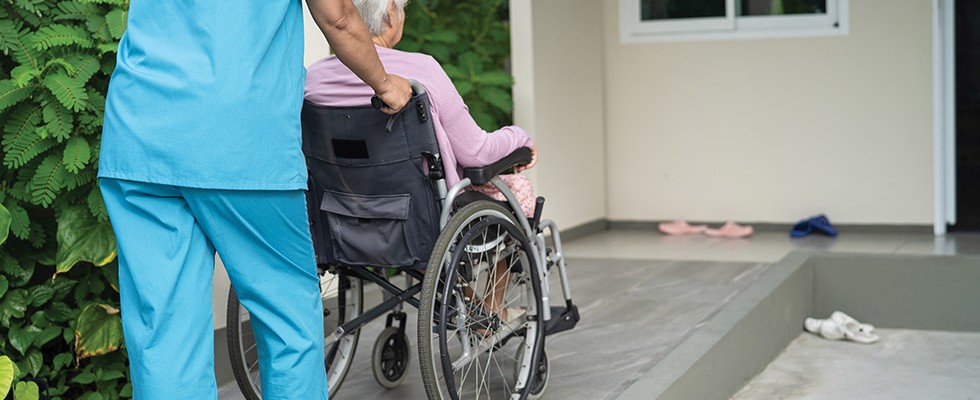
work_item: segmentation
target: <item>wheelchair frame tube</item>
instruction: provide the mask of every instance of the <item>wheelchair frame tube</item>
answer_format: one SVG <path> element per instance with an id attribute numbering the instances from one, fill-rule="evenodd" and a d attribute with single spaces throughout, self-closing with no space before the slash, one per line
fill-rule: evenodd
<path id="1" fill-rule="evenodd" d="M 468 178 L 464 178 L 453 186 L 444 197 L 442 207 L 440 218 L 440 230 L 446 226 L 451 215 L 453 201 L 464 188 L 471 185 L 471 180 Z"/>
<path id="2" fill-rule="evenodd" d="M 540 246 L 545 249 L 543 233 L 545 227 L 550 231 L 555 250 L 555 254 L 552 256 L 551 260 L 555 261 L 559 269 L 559 275 L 561 282 L 564 299 L 567 301 L 571 301 L 571 291 L 567 276 L 560 236 L 556 223 L 548 218 L 540 222 L 538 226 L 542 227 L 542 232 L 539 237 L 541 241 Z"/>

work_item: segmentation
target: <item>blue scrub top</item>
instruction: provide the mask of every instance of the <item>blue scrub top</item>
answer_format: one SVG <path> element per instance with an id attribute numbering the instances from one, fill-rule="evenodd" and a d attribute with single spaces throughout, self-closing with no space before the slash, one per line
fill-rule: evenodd
<path id="1" fill-rule="evenodd" d="M 99 177 L 199 188 L 257 190 L 281 190 L 306 189 L 306 168 L 301 149 L 300 113 L 304 86 L 302 8 L 299 0 L 131 0 L 127 30 L 120 42 L 116 66 L 108 90 L 99 168 Z"/>

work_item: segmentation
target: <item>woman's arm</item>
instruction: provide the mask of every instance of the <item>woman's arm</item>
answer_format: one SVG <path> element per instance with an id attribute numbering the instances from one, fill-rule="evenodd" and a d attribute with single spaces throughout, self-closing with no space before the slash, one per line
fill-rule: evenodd
<path id="1" fill-rule="evenodd" d="M 516 126 L 507 126 L 490 133 L 488 133 L 478 126 L 470 114 L 468 108 L 448 76 L 436 60 L 430 58 L 431 64 L 429 68 L 432 74 L 432 87 L 427 87 L 434 111 L 439 114 L 442 125 L 448 135 L 458 164 L 462 167 L 482 167 L 497 161 L 520 147 L 534 148 L 534 143 L 526 131 Z"/>
<path id="2" fill-rule="evenodd" d="M 338 58 L 354 72 L 357 76 L 371 87 L 387 106 L 382 111 L 391 114 L 397 113 L 409 100 L 412 92 L 408 81 L 401 77 L 386 73 L 374 47 L 370 34 L 351 0 L 307 0 L 312 17 L 326 38 Z"/>

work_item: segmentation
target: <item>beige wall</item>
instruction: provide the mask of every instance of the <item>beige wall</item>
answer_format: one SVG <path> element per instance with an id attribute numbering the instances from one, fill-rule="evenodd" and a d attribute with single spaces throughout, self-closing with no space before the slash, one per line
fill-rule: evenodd
<path id="1" fill-rule="evenodd" d="M 603 1 L 608 184 L 608 217 L 612 220 L 662 220 L 678 218 L 710 221 L 791 222 L 814 213 L 826 212 L 834 222 L 860 224 L 931 224 L 933 207 L 932 146 L 931 4 L 922 0 L 850 0 L 850 35 L 836 37 L 620 44 L 618 2 Z"/>
<path id="2" fill-rule="evenodd" d="M 515 123 L 531 131 L 539 150 L 539 164 L 531 173 L 537 192 L 548 199 L 545 216 L 555 220 L 563 230 L 606 218 L 604 113 L 602 55 L 601 3 L 591 0 L 511 0 L 513 73 L 515 77 Z"/>

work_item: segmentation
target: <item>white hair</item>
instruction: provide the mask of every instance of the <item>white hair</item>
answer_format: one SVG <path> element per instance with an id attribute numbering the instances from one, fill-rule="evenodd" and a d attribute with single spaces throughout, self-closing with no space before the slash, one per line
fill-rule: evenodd
<path id="1" fill-rule="evenodd" d="M 388 22 L 388 9 L 393 3 L 399 13 L 403 15 L 404 8 L 408 0 L 353 0 L 354 4 L 365 23 L 370 33 L 376 36 L 382 34 L 386 31 L 385 22 Z"/>

